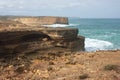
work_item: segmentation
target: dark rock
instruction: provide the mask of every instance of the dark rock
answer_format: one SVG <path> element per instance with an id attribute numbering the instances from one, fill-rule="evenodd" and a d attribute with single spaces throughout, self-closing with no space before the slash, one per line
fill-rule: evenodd
<path id="1" fill-rule="evenodd" d="M 74 28 L 52 28 L 42 27 L 37 27 L 33 26 L 33 23 L 37 25 L 40 24 L 44 23 L 40 21 L 42 21 L 42 20 L 47 22 L 45 24 L 62 23 L 66 24 L 68 23 L 67 18 L 53 17 L 24 17 L 16 18 L 11 17 L 13 18 L 8 18 L 7 17 L 8 23 L 10 19 L 11 20 L 9 24 L 6 25 L 5 21 L 2 22 L 2 27 L 0 24 L 1 29 L 0 30 L 0 53 L 27 53 L 34 52 L 38 50 L 42 51 L 46 51 L 48 50 L 54 53 L 54 52 L 56 53 L 63 52 L 63 53 L 67 51 L 84 51 L 84 42 L 85 38 L 81 36 L 78 36 L 78 29 Z M 28 26 L 27 22 L 33 22 L 32 21 L 34 22 L 28 25 L 31 25 L 31 27 Z M 16 26 L 18 23 L 22 25 L 16 27 Z M 25 27 L 20 27 L 23 25 L 25 25 Z M 12 26 L 13 25 L 11 24 L 15 24 L 15 26 Z M 50 19 L 51 21 L 50 23 L 49 21 Z M 3 27 L 6 26 L 7 28 Z M 14 22 L 17 21 L 19 22 Z M 27 24 L 22 24 L 25 23 Z M 8 25 L 12 25 L 10 26 Z M 48 22 L 47 20 L 48 19 Z M 34 23 L 35 22 L 37 23 Z M 8 26 L 10 27 L 7 27 Z"/>

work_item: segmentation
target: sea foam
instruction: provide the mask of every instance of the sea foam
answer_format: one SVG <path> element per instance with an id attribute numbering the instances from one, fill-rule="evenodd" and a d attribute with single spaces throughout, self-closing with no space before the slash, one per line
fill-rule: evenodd
<path id="1" fill-rule="evenodd" d="M 103 50 L 107 50 L 113 47 L 113 44 L 111 42 L 107 41 L 106 41 L 95 39 L 86 38 L 85 41 L 85 47 L 86 51 L 90 51 Z"/>
<path id="2" fill-rule="evenodd" d="M 50 27 L 64 27 L 73 26 L 77 26 L 79 24 L 68 24 L 70 25 L 64 24 L 53 24 L 51 25 L 43 25 L 41 26 Z"/>

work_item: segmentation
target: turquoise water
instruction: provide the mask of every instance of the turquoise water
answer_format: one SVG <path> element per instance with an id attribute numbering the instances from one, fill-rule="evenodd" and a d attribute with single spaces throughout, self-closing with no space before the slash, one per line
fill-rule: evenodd
<path id="1" fill-rule="evenodd" d="M 90 19 L 74 18 L 69 18 L 69 25 L 54 24 L 52 25 L 46 25 L 44 26 L 51 27 L 62 27 L 77 28 L 79 29 L 79 35 L 85 36 L 85 47 L 86 51 L 90 51 L 103 50 L 113 50 L 120 49 L 120 19 Z"/>
<path id="2" fill-rule="evenodd" d="M 78 28 L 79 30 L 79 35 L 82 35 L 86 37 L 85 44 L 86 51 L 104 50 L 119 49 L 120 49 L 120 19 L 89 19 L 73 18 L 69 18 L 70 24 L 70 25 L 66 27 Z"/>

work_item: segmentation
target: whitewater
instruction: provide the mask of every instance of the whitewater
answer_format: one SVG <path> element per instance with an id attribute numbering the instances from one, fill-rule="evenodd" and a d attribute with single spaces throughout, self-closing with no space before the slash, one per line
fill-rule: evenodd
<path id="1" fill-rule="evenodd" d="M 89 19 L 73 18 L 69 18 L 70 23 L 68 24 L 70 25 L 58 24 L 49 25 L 45 25 L 43 26 L 52 27 L 62 27 L 77 28 L 79 29 L 79 35 L 85 36 L 85 50 L 88 51 L 104 50 L 113 50 L 120 49 L 120 40 L 119 42 L 120 38 L 120 19 Z"/>

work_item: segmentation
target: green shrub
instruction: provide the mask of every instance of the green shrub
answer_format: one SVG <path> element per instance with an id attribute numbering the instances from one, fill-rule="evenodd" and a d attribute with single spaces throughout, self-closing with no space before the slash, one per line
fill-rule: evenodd
<path id="1" fill-rule="evenodd" d="M 79 79 L 85 79 L 89 77 L 88 74 L 83 74 L 79 76 Z"/>
<path id="2" fill-rule="evenodd" d="M 115 70 L 115 72 L 118 68 L 118 65 L 115 65 L 109 64 L 105 66 L 104 65 L 104 70 L 109 70 L 107 71 Z"/>

